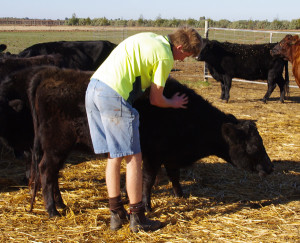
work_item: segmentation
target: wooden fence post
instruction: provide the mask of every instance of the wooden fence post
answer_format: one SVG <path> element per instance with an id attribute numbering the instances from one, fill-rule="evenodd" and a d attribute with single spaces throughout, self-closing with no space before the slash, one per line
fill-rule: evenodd
<path id="1" fill-rule="evenodd" d="M 208 20 L 205 20 L 205 24 L 204 37 L 207 38 L 208 38 L 208 34 L 209 28 Z M 205 61 L 204 64 L 204 81 L 207 82 L 208 80 L 208 79 L 206 75 L 208 72 Z"/>

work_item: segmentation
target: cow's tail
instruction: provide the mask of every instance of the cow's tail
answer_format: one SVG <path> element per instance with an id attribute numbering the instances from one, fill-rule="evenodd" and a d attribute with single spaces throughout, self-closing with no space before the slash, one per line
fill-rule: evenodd
<path id="1" fill-rule="evenodd" d="M 288 61 L 285 61 L 284 68 L 285 66 L 285 84 L 284 86 L 285 96 L 289 97 L 289 78 L 288 65 Z"/>
<path id="2" fill-rule="evenodd" d="M 41 186 L 39 168 L 39 164 L 43 156 L 43 150 L 40 142 L 40 138 L 38 130 L 39 130 L 39 121 L 38 116 L 36 110 L 36 92 L 42 80 L 43 80 L 42 75 L 41 76 L 38 71 L 38 73 L 34 75 L 30 83 L 28 90 L 27 89 L 31 110 L 34 127 L 34 135 L 35 133 L 34 139 L 32 155 L 31 170 L 31 174 L 29 183 L 29 187 L 31 187 L 32 191 L 32 197 L 29 211 L 32 211 L 35 200 L 36 195 Z"/>

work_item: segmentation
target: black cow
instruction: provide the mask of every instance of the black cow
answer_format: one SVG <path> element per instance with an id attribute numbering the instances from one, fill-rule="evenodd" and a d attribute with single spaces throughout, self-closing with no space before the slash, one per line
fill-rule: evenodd
<path id="1" fill-rule="evenodd" d="M 64 57 L 60 54 L 54 54 L 50 55 L 41 55 L 27 58 L 15 57 L 6 57 L 0 58 L 0 84 L 4 78 L 8 75 L 16 71 L 22 70 L 22 69 L 35 66 L 50 65 L 61 67 L 68 67 L 64 60 Z"/>
<path id="2" fill-rule="evenodd" d="M 0 58 L 7 57 L 17 57 L 17 55 L 13 54 L 12 54 L 9 52 L 4 52 L 7 48 L 8 47 L 4 44 L 0 44 Z"/>
<path id="3" fill-rule="evenodd" d="M 59 42 L 53 42 L 36 44 L 22 51 L 18 56 L 14 55 L 10 56 L 10 55 L 0 58 L 0 84 L 5 77 L 15 71 L 19 71 L 24 68 L 45 65 L 52 65 L 60 67 L 88 70 L 95 70 L 106 58 L 114 48 L 116 45 L 108 41 L 63 41 Z M 15 75 L 15 74 L 8 77 L 4 87 L 0 87 L 0 99 L 5 100 L 11 99 L 5 96 L 7 92 L 13 93 L 15 89 L 17 89 L 25 94 L 25 89 L 21 90 L 17 87 L 19 82 L 21 88 L 27 77 L 24 75 Z M 0 107 L 2 118 L 0 121 L 0 127 L 5 127 L 6 124 L 10 124 L 21 123 L 18 121 L 14 121 L 16 113 L 21 113 L 14 108 L 13 113 L 5 113 L 7 107 Z M 23 145 L 23 151 L 27 151 L 29 146 L 32 145 L 32 140 L 28 140 L 28 136 L 24 137 L 19 137 Z M 13 132 L 11 133 L 5 132 L 5 140 L 15 140 L 14 135 L 18 132 Z M 12 147 L 17 155 L 21 155 L 22 153 L 20 146 L 15 147 L 13 145 Z M 33 137 L 33 132 L 24 124 L 23 131 L 28 131 Z M 30 75 L 30 71 L 25 71 L 26 75 Z M 14 144 L 9 142 L 8 144 L 12 145 Z M 26 115 L 30 116 L 30 112 Z M 7 91 L 2 91 L 4 89 Z"/>
<path id="4" fill-rule="evenodd" d="M 24 152 L 30 153 L 33 142 L 33 125 L 30 107 L 28 97 L 26 92 L 29 82 L 35 74 L 43 69 L 47 69 L 47 66 L 25 68 L 17 72 L 13 72 L 4 79 L 0 84 L 0 133 L 1 141 L 14 150 L 16 156 L 22 156 Z"/>
<path id="5" fill-rule="evenodd" d="M 4 52 L 2 51 L 6 50 L 7 46 L 4 44 L 0 44 L 0 52 Z"/>
<path id="6" fill-rule="evenodd" d="M 262 100 L 266 103 L 272 93 L 276 87 L 276 83 L 280 89 L 280 100 L 283 104 L 285 97 L 288 92 L 289 83 L 288 68 L 288 62 L 279 57 L 272 57 L 270 51 L 277 43 L 255 44 L 240 44 L 225 42 L 220 42 L 213 40 L 204 39 L 202 51 L 200 53 L 197 59 L 200 61 L 205 61 L 209 71 L 213 78 L 221 83 L 221 99 L 228 103 L 230 95 L 229 94 L 233 78 L 240 78 L 248 80 L 267 80 L 268 85 L 268 89 Z M 283 69 L 285 66 L 285 79 L 282 77 Z"/>
<path id="7" fill-rule="evenodd" d="M 139 111 L 140 117 L 140 128 L 141 144 L 143 159 L 143 199 L 147 211 L 151 210 L 150 198 L 151 194 L 151 189 L 154 184 L 156 176 L 162 164 L 163 164 L 172 183 L 175 196 L 182 196 L 183 194 L 179 181 L 180 175 L 180 168 L 188 166 L 200 159 L 214 154 L 240 169 L 252 172 L 258 172 L 261 177 L 272 172 L 273 168 L 272 164 L 263 144 L 263 141 L 253 121 L 242 121 L 238 120 L 231 114 L 226 114 L 213 106 L 192 90 L 176 81 L 169 80 L 166 85 L 164 95 L 169 98 L 177 92 L 187 94 L 189 100 L 188 109 L 163 109 L 150 105 L 148 98 L 144 100 L 141 99 L 135 102 L 135 108 Z"/>
<path id="8" fill-rule="evenodd" d="M 269 174 L 272 170 L 272 164 L 266 152 L 261 138 L 254 123 L 250 121 L 239 121 L 232 115 L 227 115 L 211 105 L 192 90 L 176 81 L 168 80 L 165 89 L 165 95 L 170 98 L 175 92 L 186 93 L 189 98 L 188 109 L 164 109 L 151 106 L 148 98 L 142 98 L 134 104 L 140 113 L 141 124 L 140 131 L 142 151 L 143 155 L 144 193 L 143 199 L 150 210 L 150 192 L 158 169 L 164 163 L 177 195 L 182 194 L 179 182 L 179 168 L 190 164 L 203 157 L 214 154 L 242 169 L 257 172 L 261 175 Z M 31 182 L 34 187 L 31 208 L 32 209 L 34 198 L 40 182 L 46 208 L 50 217 L 59 215 L 56 206 L 65 207 L 59 191 L 58 174 L 71 150 L 76 146 L 80 145 L 92 152 L 92 147 L 85 109 L 85 93 L 91 73 L 53 68 L 36 73 L 30 84 L 29 93 L 35 132 L 33 151 L 32 177 Z"/>
<path id="9" fill-rule="evenodd" d="M 55 42 L 39 43 L 27 48 L 19 53 L 18 56 L 23 57 L 30 57 L 39 55 L 60 54 L 65 57 L 65 62 L 68 62 L 65 67 L 77 69 L 82 70 L 96 70 L 100 65 L 108 56 L 111 52 L 117 45 L 108 41 L 59 41 Z"/>
<path id="10" fill-rule="evenodd" d="M 51 55 L 42 55 L 28 58 L 12 57 L 4 57 L 0 58 L 0 117 L 0 134 L 1 142 L 4 143 L 13 149 L 14 153 L 17 158 L 21 158 L 25 153 L 30 151 L 30 145 L 32 145 L 33 134 L 32 125 L 32 119 L 28 120 L 31 116 L 29 107 L 21 105 L 19 101 L 25 102 L 24 97 L 28 101 L 26 94 L 26 85 L 23 85 L 28 81 L 26 78 L 30 71 L 26 71 L 19 74 L 17 72 L 27 68 L 30 68 L 47 65 L 52 65 L 60 67 L 65 67 L 64 57 L 59 54 L 53 54 Z M 15 102 L 17 98 L 19 102 Z M 31 127 L 27 125 L 31 123 Z M 29 136 L 32 139 L 28 140 Z"/>

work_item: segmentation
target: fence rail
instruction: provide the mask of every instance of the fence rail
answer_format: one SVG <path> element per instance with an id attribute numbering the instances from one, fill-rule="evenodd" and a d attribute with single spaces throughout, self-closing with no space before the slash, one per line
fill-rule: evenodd
<path id="1" fill-rule="evenodd" d="M 34 26 L 54 26 L 65 25 L 65 21 L 63 20 L 54 20 L 36 19 L 27 19 L 9 18 L 1 18 L 0 21 L 0 25 L 15 25 Z"/>

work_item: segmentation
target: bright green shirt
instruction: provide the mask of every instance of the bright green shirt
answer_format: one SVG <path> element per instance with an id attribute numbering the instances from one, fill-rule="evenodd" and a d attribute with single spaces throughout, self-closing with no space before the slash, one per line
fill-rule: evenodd
<path id="1" fill-rule="evenodd" d="M 108 85 L 123 97 L 123 98 L 131 103 L 138 95 L 153 83 L 164 87 L 169 74 L 173 66 L 174 60 L 170 44 L 166 36 L 162 36 L 149 32 L 144 33 L 140 33 L 127 38 L 116 47 L 109 56 L 95 72 L 92 77 L 102 81 Z"/>

